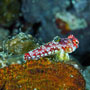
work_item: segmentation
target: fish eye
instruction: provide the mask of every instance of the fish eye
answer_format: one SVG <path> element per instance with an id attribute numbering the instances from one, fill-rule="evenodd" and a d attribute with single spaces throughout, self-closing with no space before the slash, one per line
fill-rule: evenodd
<path id="1" fill-rule="evenodd" d="M 76 44 L 80 44 L 79 43 L 76 39 Z"/>
<path id="2" fill-rule="evenodd" d="M 75 44 L 79 44 L 79 41 L 77 40 L 73 40 L 74 45 Z"/>

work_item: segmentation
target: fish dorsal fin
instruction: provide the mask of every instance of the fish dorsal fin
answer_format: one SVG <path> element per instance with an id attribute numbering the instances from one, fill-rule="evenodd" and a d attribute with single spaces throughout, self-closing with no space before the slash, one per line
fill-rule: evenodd
<path id="1" fill-rule="evenodd" d="M 54 37 L 54 39 L 55 42 L 60 42 L 61 40 L 62 39 L 58 36 Z"/>

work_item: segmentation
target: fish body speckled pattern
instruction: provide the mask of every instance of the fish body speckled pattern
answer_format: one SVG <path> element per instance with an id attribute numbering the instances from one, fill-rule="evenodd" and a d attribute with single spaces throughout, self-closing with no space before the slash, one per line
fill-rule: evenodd
<path id="1" fill-rule="evenodd" d="M 28 52 L 29 53 L 25 53 L 24 58 L 26 60 L 33 60 L 33 59 L 37 60 L 42 57 L 43 57 L 55 54 L 59 51 L 67 53 L 71 53 L 76 50 L 77 47 L 78 49 L 79 43 L 78 39 L 73 36 L 74 35 L 69 35 L 68 38 L 57 38 L 57 37 L 53 40 L 52 41 L 45 44 L 46 45 L 41 45 L 41 46 L 33 50 Z"/>

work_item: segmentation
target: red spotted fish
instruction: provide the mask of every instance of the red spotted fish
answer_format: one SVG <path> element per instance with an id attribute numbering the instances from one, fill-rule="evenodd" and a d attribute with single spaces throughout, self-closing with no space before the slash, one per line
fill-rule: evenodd
<path id="1" fill-rule="evenodd" d="M 79 46 L 79 42 L 77 38 L 72 35 L 70 35 L 66 38 L 61 38 L 58 36 L 55 37 L 52 41 L 45 44 L 46 45 L 41 45 L 41 46 L 33 50 L 28 52 L 29 53 L 25 53 L 24 58 L 26 60 L 31 60 L 36 59 L 37 60 L 42 57 L 53 55 L 60 51 L 62 51 L 66 53 L 71 53 L 75 51 L 78 47 Z"/>

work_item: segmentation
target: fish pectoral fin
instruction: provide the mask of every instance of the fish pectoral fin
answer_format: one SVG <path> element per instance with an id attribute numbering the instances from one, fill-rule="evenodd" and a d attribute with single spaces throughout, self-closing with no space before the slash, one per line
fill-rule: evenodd
<path id="1" fill-rule="evenodd" d="M 54 39 L 55 42 L 60 42 L 61 40 L 62 39 L 58 36 L 54 37 Z"/>

